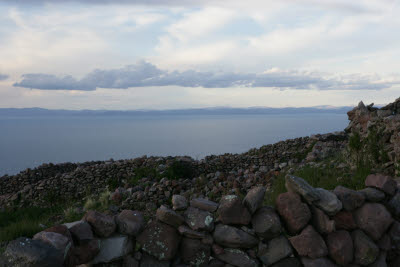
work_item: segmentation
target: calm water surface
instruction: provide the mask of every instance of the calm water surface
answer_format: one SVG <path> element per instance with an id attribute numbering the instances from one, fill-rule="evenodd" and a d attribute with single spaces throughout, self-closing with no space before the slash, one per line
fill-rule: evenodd
<path id="1" fill-rule="evenodd" d="M 252 115 L 195 115 L 187 116 L 183 115 L 175 116 L 140 116 L 136 117 L 120 116 L 56 117 L 0 117 L 0 176 L 6 174 L 14 174 L 26 168 L 32 168 L 44 163 L 77 162 L 97 160 L 132 158 L 144 155 L 188 155 L 198 159 L 211 154 L 236 153 L 245 152 L 251 148 L 273 143 L 285 139 L 343 130 L 348 123 L 346 114 L 329 114 Z"/>

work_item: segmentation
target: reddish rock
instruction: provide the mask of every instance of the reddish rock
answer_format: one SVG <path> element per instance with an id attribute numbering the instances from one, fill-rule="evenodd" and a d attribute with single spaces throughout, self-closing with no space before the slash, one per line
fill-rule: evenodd
<path id="1" fill-rule="evenodd" d="M 365 266 L 366 265 L 372 264 L 377 258 L 379 253 L 379 249 L 377 246 L 363 231 L 359 230 L 355 230 L 352 234 L 353 243 L 354 249 L 354 263 Z"/>
<path id="2" fill-rule="evenodd" d="M 190 203 L 191 206 L 199 209 L 207 211 L 212 212 L 216 211 L 218 207 L 218 204 L 212 201 L 200 198 L 196 198 L 191 200 Z"/>
<path id="3" fill-rule="evenodd" d="M 288 229 L 291 234 L 296 234 L 306 226 L 311 218 L 311 213 L 307 205 L 301 201 L 301 199 L 299 195 L 295 193 L 289 192 L 281 194 L 277 197 L 276 202 L 276 207 L 278 212 L 282 217 L 287 226 Z"/>
<path id="4" fill-rule="evenodd" d="M 393 221 L 393 219 L 391 215 L 383 205 L 378 203 L 365 203 L 361 208 L 357 209 L 354 216 L 356 222 L 360 229 L 364 230 L 368 235 L 372 237 L 372 239 L 376 241 L 380 239 L 385 231 L 386 231 Z"/>
<path id="5" fill-rule="evenodd" d="M 293 237 L 289 239 L 292 245 L 300 256 L 312 258 L 313 259 L 323 257 L 328 254 L 328 250 L 326 245 L 323 239 L 314 229 L 310 224 L 302 231 L 300 235 Z"/>
<path id="6" fill-rule="evenodd" d="M 335 222 L 335 226 L 337 230 L 343 229 L 344 230 L 353 230 L 357 228 L 357 225 L 354 218 L 353 213 L 345 211 L 341 211 L 334 216 L 333 219 Z"/>
<path id="7" fill-rule="evenodd" d="M 183 262 L 192 266 L 208 266 L 209 260 L 211 253 L 211 247 L 202 243 L 201 241 L 197 239 L 183 238 L 181 243 L 180 252 L 181 257 Z"/>
<path id="8" fill-rule="evenodd" d="M 365 200 L 365 196 L 361 193 L 354 190 L 349 189 L 342 186 L 337 186 L 333 191 L 342 203 L 343 205 L 344 210 L 349 211 L 351 211 L 359 207 L 363 204 Z"/>
<path id="9" fill-rule="evenodd" d="M 68 239 L 71 243 L 73 246 L 73 241 L 72 236 L 70 232 L 66 226 L 64 225 L 58 225 L 51 227 L 44 230 L 43 231 L 47 232 L 51 232 L 58 233 L 68 238 Z"/>
<path id="10" fill-rule="evenodd" d="M 344 266 L 352 262 L 353 258 L 353 242 L 350 234 L 347 231 L 341 230 L 336 232 L 331 233 L 327 236 L 326 241 L 328 247 L 329 255 L 337 264 Z"/>
<path id="11" fill-rule="evenodd" d="M 115 232 L 116 228 L 116 224 L 114 218 L 108 215 L 103 214 L 96 211 L 88 211 L 85 215 L 83 219 L 89 223 L 97 236 L 102 237 L 108 237 Z"/>
<path id="12" fill-rule="evenodd" d="M 311 207 L 312 213 L 312 221 L 313 225 L 318 232 L 322 234 L 326 234 L 335 231 L 335 221 L 329 219 L 329 217 L 321 210 L 313 206 Z"/>
<path id="13" fill-rule="evenodd" d="M 74 239 L 77 244 L 82 244 L 91 240 L 94 238 L 92 230 L 90 226 L 87 222 L 83 221 L 80 221 L 82 222 L 76 224 L 70 228 L 70 231 Z"/>
<path id="14" fill-rule="evenodd" d="M 372 174 L 368 176 L 367 177 L 365 181 L 365 186 L 370 187 L 374 187 L 379 189 L 390 195 L 394 195 L 397 187 L 396 183 L 390 176 L 386 176 L 382 174 Z"/>
<path id="15" fill-rule="evenodd" d="M 217 259 L 218 259 L 234 266 L 241 267 L 257 267 L 259 266 L 258 262 L 254 259 L 250 258 L 248 254 L 241 250 L 237 249 L 230 248 L 226 248 L 222 254 L 215 255 Z"/>
<path id="16" fill-rule="evenodd" d="M 79 265 L 90 262 L 99 252 L 100 250 L 100 241 L 97 239 L 92 239 L 92 240 L 88 242 L 85 244 L 75 247 L 71 249 L 69 257 L 67 261 L 67 266 L 74 266 Z"/>
<path id="17" fill-rule="evenodd" d="M 244 231 L 232 226 L 220 224 L 218 224 L 213 234 L 213 237 L 216 243 L 225 247 L 234 248 L 251 248 L 257 245 L 259 241 L 253 236 Z"/>
<path id="18" fill-rule="evenodd" d="M 168 224 L 172 226 L 177 228 L 178 227 L 182 224 L 184 223 L 184 218 L 171 209 L 167 208 L 167 207 L 163 205 L 159 208 L 157 209 L 156 216 L 157 220 Z"/>
<path id="19" fill-rule="evenodd" d="M 218 219 L 224 224 L 233 224 L 248 225 L 251 220 L 251 215 L 247 209 L 242 203 L 239 197 L 234 195 L 228 195 L 223 197 L 222 196 L 219 207 L 217 211 L 218 215 Z"/>
<path id="20" fill-rule="evenodd" d="M 305 267 L 337 267 L 337 265 L 333 263 L 333 262 L 326 258 L 322 258 L 312 259 L 303 257 L 301 260 L 304 266 Z"/>
<path id="21" fill-rule="evenodd" d="M 203 232 L 195 231 L 185 225 L 182 225 L 178 227 L 178 231 L 180 234 L 189 238 L 200 239 L 202 239 L 206 237 L 205 232 Z"/>

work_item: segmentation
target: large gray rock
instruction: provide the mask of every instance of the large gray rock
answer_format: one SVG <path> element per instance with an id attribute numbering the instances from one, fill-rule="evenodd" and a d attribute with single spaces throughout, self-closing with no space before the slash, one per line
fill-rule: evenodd
<path id="1" fill-rule="evenodd" d="M 76 224 L 72 226 L 69 230 L 72 236 L 76 243 L 81 244 L 82 244 L 91 240 L 94 238 L 93 233 L 91 227 L 88 223 L 84 221 L 81 221 Z"/>
<path id="2" fill-rule="evenodd" d="M 357 191 L 361 193 L 362 193 L 367 201 L 374 202 L 379 202 L 385 199 L 385 193 L 377 189 L 369 187 Z"/>
<path id="3" fill-rule="evenodd" d="M 184 210 L 188 207 L 188 203 L 185 197 L 180 195 L 173 195 L 172 197 L 172 201 L 173 209 L 176 210 Z"/>
<path id="4" fill-rule="evenodd" d="M 255 213 L 258 208 L 262 205 L 265 195 L 266 190 L 265 187 L 261 186 L 259 186 L 250 190 L 245 197 L 243 201 L 244 204 L 247 208 L 251 214 Z"/>
<path id="5" fill-rule="evenodd" d="M 251 215 L 247 209 L 242 203 L 239 197 L 234 195 L 228 195 L 223 197 L 222 196 L 219 207 L 217 211 L 218 215 L 218 219 L 224 224 L 233 224 L 248 225 L 251 220 Z"/>
<path id="6" fill-rule="evenodd" d="M 258 265 L 257 261 L 249 257 L 244 251 L 237 249 L 229 248 L 225 248 L 224 250 L 223 248 L 223 253 L 215 255 L 216 258 L 233 266 L 242 267 L 257 267 Z"/>
<path id="7" fill-rule="evenodd" d="M 347 231 L 342 230 L 335 232 L 331 233 L 327 236 L 326 241 L 330 257 L 338 264 L 342 266 L 347 266 L 353 259 L 353 242 L 350 234 Z"/>
<path id="8" fill-rule="evenodd" d="M 153 222 L 148 224 L 142 233 L 138 236 L 137 241 L 141 246 L 144 251 L 162 261 L 167 260 L 167 261 L 173 259 L 177 252 L 179 247 L 180 240 L 180 236 L 175 228 L 166 224 L 159 222 Z"/>
<path id="9" fill-rule="evenodd" d="M 311 218 L 311 213 L 307 205 L 301 201 L 301 199 L 299 195 L 295 193 L 291 192 L 287 192 L 279 195 L 276 200 L 276 207 L 278 212 L 281 216 L 286 224 L 288 229 L 291 234 L 296 234 L 301 230 L 307 225 Z"/>
<path id="10" fill-rule="evenodd" d="M 17 239 L 10 242 L 7 247 L 4 253 L 4 257 L 6 262 L 8 266 L 19 267 L 54 267 L 63 266 L 64 256 L 62 252 L 54 247 L 40 240 L 33 240 L 25 237 L 21 237 Z"/>
<path id="11" fill-rule="evenodd" d="M 178 227 L 182 224 L 183 224 L 185 220 L 182 216 L 178 214 L 174 211 L 170 209 L 163 205 L 158 209 L 157 208 L 156 216 L 157 220 L 158 220 L 165 223 L 177 228 Z"/>
<path id="12" fill-rule="evenodd" d="M 191 206 L 199 209 L 211 212 L 215 212 L 217 210 L 218 206 L 218 204 L 212 201 L 201 198 L 191 199 L 190 204 Z"/>
<path id="13" fill-rule="evenodd" d="M 349 189 L 342 186 L 337 186 L 333 191 L 342 203 L 343 205 L 344 210 L 348 211 L 352 211 L 357 208 L 361 206 L 364 202 L 365 200 L 365 196 L 361 193 L 354 190 Z"/>
<path id="14" fill-rule="evenodd" d="M 213 232 L 213 237 L 216 243 L 225 247 L 234 248 L 252 248 L 258 244 L 258 240 L 253 236 L 240 229 L 228 225 L 218 224 L 215 229 L 214 234 Z"/>
<path id="15" fill-rule="evenodd" d="M 198 209 L 193 207 L 190 207 L 185 211 L 184 216 L 185 222 L 194 230 L 199 230 L 212 231 L 214 228 L 214 218 L 212 214 L 210 212 Z"/>
<path id="16" fill-rule="evenodd" d="M 266 239 L 270 239 L 277 236 L 281 233 L 282 229 L 281 223 L 278 215 L 272 207 L 265 206 L 257 210 L 257 212 L 253 215 L 252 220 L 252 225 L 257 235 L 261 237 Z"/>
<path id="17" fill-rule="evenodd" d="M 197 239 L 183 238 L 181 244 L 180 253 L 183 262 L 190 265 L 190 266 L 194 266 L 203 267 L 208 266 L 209 260 L 211 253 L 211 247 L 208 245 L 203 244 L 200 240 Z"/>
<path id="18" fill-rule="evenodd" d="M 133 244 L 132 240 L 129 236 L 123 235 L 116 235 L 106 238 L 100 240 L 100 251 L 92 261 L 91 263 L 94 264 L 103 263 L 107 263 L 121 259 L 125 256 L 133 251 Z"/>
<path id="19" fill-rule="evenodd" d="M 302 231 L 300 235 L 292 237 L 289 239 L 292 245 L 300 256 L 312 258 L 313 259 L 328 256 L 328 250 L 326 245 L 323 239 L 314 229 L 310 224 Z"/>
<path id="20" fill-rule="evenodd" d="M 83 219 L 89 223 L 92 227 L 93 230 L 97 236 L 102 237 L 108 237 L 115 232 L 116 228 L 116 224 L 114 218 L 114 217 L 100 213 L 96 211 L 88 211 L 85 215 Z"/>
<path id="21" fill-rule="evenodd" d="M 311 203 L 320 199 L 319 193 L 310 185 L 303 179 L 302 178 L 291 175 L 287 175 L 285 178 L 286 183 L 285 184 L 286 187 L 289 192 L 297 193 L 301 195 L 307 202 Z"/>
<path id="22" fill-rule="evenodd" d="M 289 242 L 286 237 L 282 236 L 273 239 L 269 241 L 267 247 L 265 248 L 259 249 L 257 257 L 263 262 L 265 266 L 269 266 L 293 254 L 292 248 Z"/>
<path id="23" fill-rule="evenodd" d="M 342 208 L 342 204 L 340 200 L 338 199 L 336 195 L 329 191 L 322 188 L 316 188 L 315 190 L 318 192 L 319 196 L 319 200 L 313 202 L 314 205 L 322 210 L 329 215 L 332 216 L 339 212 Z"/>
<path id="24" fill-rule="evenodd" d="M 127 210 L 123 210 L 116 218 L 116 222 L 118 226 L 119 233 L 126 235 L 135 236 L 137 236 L 143 229 L 145 225 L 145 220 L 142 213 L 138 211 Z"/>
<path id="25" fill-rule="evenodd" d="M 63 255 L 65 259 L 67 255 L 72 245 L 73 245 L 69 239 L 63 235 L 58 233 L 42 231 L 34 235 L 33 240 L 40 240 L 52 246 L 58 250 L 63 254 Z"/>
<path id="26" fill-rule="evenodd" d="M 379 249 L 377 246 L 363 231 L 359 230 L 355 230 L 352 234 L 353 243 L 354 247 L 354 263 L 365 266 L 373 263 L 377 258 L 379 254 Z"/>

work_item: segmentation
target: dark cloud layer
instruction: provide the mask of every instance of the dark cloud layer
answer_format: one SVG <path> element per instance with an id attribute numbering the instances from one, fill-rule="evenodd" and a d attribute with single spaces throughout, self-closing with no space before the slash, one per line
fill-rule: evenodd
<path id="1" fill-rule="evenodd" d="M 330 90 L 340 89 L 343 90 L 378 90 L 391 87 L 394 83 L 377 82 L 379 77 L 359 76 L 355 75 L 343 77 L 327 78 L 317 73 L 290 71 L 271 71 L 259 74 L 198 72 L 193 70 L 168 72 L 160 69 L 148 62 L 140 62 L 134 65 L 130 65 L 120 69 L 102 70 L 95 70 L 79 80 L 71 76 L 59 77 L 49 74 L 24 74 L 21 81 L 14 84 L 14 86 L 28 88 L 46 90 L 75 90 L 92 91 L 98 88 L 125 89 L 132 87 L 165 86 L 199 87 L 210 88 L 247 87 L 271 87 L 283 89 L 307 89 Z"/>
<path id="2" fill-rule="evenodd" d="M 0 72 L 0 81 L 3 80 L 9 79 L 7 78 L 10 76 L 3 74 L 1 74 Z"/>

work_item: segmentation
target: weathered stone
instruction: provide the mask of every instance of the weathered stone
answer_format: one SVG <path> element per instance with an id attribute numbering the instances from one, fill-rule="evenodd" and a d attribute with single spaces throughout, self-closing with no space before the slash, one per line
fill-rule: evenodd
<path id="1" fill-rule="evenodd" d="M 224 267 L 226 264 L 224 262 L 217 259 L 213 259 L 209 262 L 209 266 L 207 267 Z"/>
<path id="2" fill-rule="evenodd" d="M 123 235 L 115 235 L 107 238 L 100 239 L 100 251 L 92 261 L 91 263 L 94 264 L 103 263 L 107 263 L 121 259 L 133 251 L 133 243 L 129 236 Z"/>
<path id="3" fill-rule="evenodd" d="M 394 222 L 390 228 L 389 232 L 388 233 L 390 237 L 391 243 L 391 244 L 396 250 L 400 251 L 400 224 L 398 221 L 394 221 Z"/>
<path id="4" fill-rule="evenodd" d="M 398 221 L 400 218 L 400 191 L 396 193 L 387 204 L 387 206 L 391 211 L 392 213 Z"/>
<path id="5" fill-rule="evenodd" d="M 185 197 L 180 195 L 173 195 L 172 197 L 172 201 L 173 209 L 176 210 L 184 210 L 188 207 L 188 203 Z"/>
<path id="6" fill-rule="evenodd" d="M 210 256 L 211 252 L 211 247 L 202 243 L 201 241 L 197 239 L 183 238 L 181 244 L 180 253 L 183 262 L 190 265 L 191 266 L 208 266 Z"/>
<path id="7" fill-rule="evenodd" d="M 390 195 L 394 195 L 395 192 L 397 187 L 396 183 L 390 176 L 386 176 L 382 174 L 372 174 L 368 176 L 367 177 L 365 181 L 365 186 L 370 187 L 378 188 L 379 189 Z"/>
<path id="8" fill-rule="evenodd" d="M 33 240 L 39 240 L 52 246 L 58 250 L 63 254 L 64 258 L 66 257 L 72 245 L 71 241 L 66 237 L 65 236 L 58 233 L 42 231 L 38 233 L 33 236 Z"/>
<path id="9" fill-rule="evenodd" d="M 293 258 L 287 258 L 280 261 L 272 265 L 272 267 L 300 267 L 302 266 L 300 262 L 297 258 L 291 257 Z"/>
<path id="10" fill-rule="evenodd" d="M 100 250 L 100 240 L 96 239 L 92 239 L 86 243 L 71 249 L 69 257 L 67 261 L 67 266 L 75 266 L 86 263 L 90 262 L 99 252 Z"/>
<path id="11" fill-rule="evenodd" d="M 384 232 L 386 231 L 393 221 L 391 215 L 383 205 L 378 203 L 366 203 L 360 208 L 356 210 L 355 215 L 355 220 L 358 226 L 374 240 L 376 241 L 380 239 Z"/>
<path id="12" fill-rule="evenodd" d="M 265 195 L 266 190 L 265 187 L 261 186 L 260 186 L 252 189 L 248 192 L 243 201 L 244 204 L 247 208 L 251 214 L 255 213 L 258 208 L 262 205 Z"/>
<path id="13" fill-rule="evenodd" d="M 376 261 L 372 264 L 367 267 L 387 267 L 386 258 L 386 254 L 388 253 L 384 252 L 381 252 L 378 257 Z"/>
<path id="14" fill-rule="evenodd" d="M 233 265 L 231 266 L 244 267 L 257 267 L 258 265 L 257 261 L 256 260 L 251 258 L 244 252 L 242 250 L 230 248 L 223 249 L 223 253 L 215 255 L 216 258 L 227 263 Z"/>
<path id="15" fill-rule="evenodd" d="M 263 238 L 270 239 L 277 236 L 281 233 L 282 229 L 281 223 L 278 215 L 272 207 L 265 206 L 258 209 L 252 218 L 252 225 L 254 230 L 257 235 Z"/>
<path id="16" fill-rule="evenodd" d="M 116 218 L 116 221 L 118 228 L 119 233 L 132 236 L 137 236 L 143 229 L 145 225 L 145 220 L 142 213 L 138 211 L 127 210 L 123 210 Z"/>
<path id="17" fill-rule="evenodd" d="M 159 222 L 153 222 L 148 224 L 142 233 L 138 236 L 137 241 L 141 246 L 144 251 L 160 260 L 171 260 L 177 253 L 180 241 L 180 237 L 176 229 L 166 224 Z"/>
<path id="18" fill-rule="evenodd" d="M 88 211 L 85 215 L 83 219 L 89 223 L 92 227 L 93 230 L 97 236 L 102 237 L 108 237 L 115 232 L 116 228 L 116 224 L 113 217 L 100 213 L 96 211 Z"/>
<path id="19" fill-rule="evenodd" d="M 139 267 L 139 261 L 136 260 L 133 256 L 129 255 L 128 255 L 124 257 L 122 267 Z"/>
<path id="20" fill-rule="evenodd" d="M 87 222 L 83 221 L 80 221 L 80 223 L 76 224 L 69 229 L 71 230 L 69 230 L 76 243 L 81 244 L 82 244 L 91 240 L 94 239 L 92 230 L 90 226 Z"/>
<path id="21" fill-rule="evenodd" d="M 162 261 L 158 260 L 155 258 L 151 256 L 146 253 L 144 253 L 143 257 L 140 263 L 140 267 L 170 267 L 170 261 Z"/>
<path id="22" fill-rule="evenodd" d="M 223 197 L 222 196 L 219 207 L 217 211 L 218 215 L 218 219 L 224 224 L 235 224 L 248 225 L 251 220 L 251 216 L 247 208 L 243 205 L 238 196 L 232 195 L 228 195 Z"/>
<path id="23" fill-rule="evenodd" d="M 354 247 L 354 263 L 365 266 L 373 263 L 377 258 L 379 253 L 379 249 L 376 245 L 363 231 L 359 230 L 355 230 L 352 234 L 353 243 Z"/>
<path id="24" fill-rule="evenodd" d="M 68 238 L 72 245 L 73 247 L 73 241 L 72 236 L 70 232 L 66 226 L 64 225 L 55 225 L 55 226 L 48 228 L 42 231 L 49 232 L 51 232 L 58 233 Z"/>
<path id="25" fill-rule="evenodd" d="M 182 224 L 183 224 L 185 220 L 182 216 L 178 214 L 174 211 L 170 209 L 163 205 L 158 209 L 157 208 L 156 217 L 159 221 L 160 221 L 170 225 L 177 228 L 178 227 Z"/>
<path id="26" fill-rule="evenodd" d="M 184 225 L 182 225 L 178 227 L 178 231 L 180 234 L 185 236 L 189 238 L 202 239 L 206 236 L 204 232 L 195 231 L 188 227 Z"/>
<path id="27" fill-rule="evenodd" d="M 17 239 L 10 242 L 5 250 L 4 255 L 5 260 L 9 266 L 18 267 L 23 267 L 27 266 L 32 267 L 45 267 L 62 266 L 64 261 L 64 256 L 62 252 L 54 247 L 40 240 L 33 240 L 25 237 L 21 237 Z"/>
<path id="28" fill-rule="evenodd" d="M 288 191 L 291 192 L 300 194 L 307 202 L 311 203 L 320 199 L 319 193 L 310 185 L 303 179 L 302 178 L 291 175 L 287 175 L 285 178 L 285 185 Z"/>
<path id="29" fill-rule="evenodd" d="M 313 202 L 315 206 L 319 208 L 329 215 L 331 216 L 334 215 L 342 209 L 342 204 L 340 200 L 338 199 L 336 195 L 329 191 L 321 188 L 314 189 L 318 192 L 320 197 L 317 201 Z"/>
<path id="30" fill-rule="evenodd" d="M 258 240 L 253 236 L 237 228 L 228 225 L 218 224 L 215 229 L 214 234 L 213 232 L 213 237 L 216 243 L 225 247 L 234 248 L 252 248 L 258 244 Z"/>
<path id="31" fill-rule="evenodd" d="M 213 216 L 210 212 L 198 209 L 193 207 L 190 207 L 185 211 L 184 216 L 185 222 L 194 230 L 199 230 L 212 231 L 214 228 L 214 220 Z"/>
<path id="32" fill-rule="evenodd" d="M 367 201 L 374 202 L 379 202 L 385 199 L 385 193 L 377 189 L 370 187 L 368 187 L 363 189 L 358 191 L 358 192 L 362 193 Z"/>
<path id="33" fill-rule="evenodd" d="M 191 206 L 199 209 L 207 211 L 212 212 L 216 211 L 218 208 L 218 204 L 212 201 L 200 198 L 196 198 L 191 200 L 190 203 Z"/>
<path id="34" fill-rule="evenodd" d="M 312 221 L 313 225 L 318 232 L 322 234 L 326 234 L 335 231 L 335 221 L 329 219 L 329 217 L 321 210 L 313 206 L 311 207 L 312 213 Z"/>
<path id="35" fill-rule="evenodd" d="M 333 262 L 326 258 L 322 258 L 312 259 L 304 257 L 302 257 L 301 260 L 304 266 L 305 267 L 337 267 L 337 265 L 333 263 Z"/>
<path id="36" fill-rule="evenodd" d="M 344 210 L 349 211 L 351 211 L 359 207 L 363 204 L 365 200 L 365 196 L 361 193 L 354 190 L 349 189 L 342 186 L 338 186 L 334 189 L 334 193 L 342 203 L 343 205 Z"/>
<path id="37" fill-rule="evenodd" d="M 300 196 L 298 194 L 290 192 L 285 193 L 281 194 L 277 197 L 276 203 L 277 211 L 282 217 L 288 229 L 291 234 L 295 234 L 304 228 L 308 223 L 311 218 L 311 213 L 308 207 L 305 203 L 301 202 Z"/>
<path id="38" fill-rule="evenodd" d="M 326 241 L 328 247 L 329 255 L 336 263 L 342 266 L 345 266 L 350 263 L 353 259 L 353 242 L 350 234 L 347 231 L 342 230 L 335 232 L 331 233 L 327 236 Z"/>
<path id="39" fill-rule="evenodd" d="M 292 248 L 289 242 L 286 237 L 282 236 L 273 239 L 268 242 L 267 248 L 259 250 L 257 255 L 259 259 L 263 262 L 265 266 L 269 266 L 285 258 L 290 256 L 293 253 Z"/>
<path id="40" fill-rule="evenodd" d="M 392 242 L 391 239 L 388 234 L 384 234 L 381 238 L 377 243 L 377 244 L 380 249 L 381 250 L 385 251 L 389 251 L 390 250 L 392 246 Z M 392 225 L 393 227 L 393 224 Z M 389 232 L 390 234 L 390 231 Z"/>
<path id="41" fill-rule="evenodd" d="M 292 237 L 289 239 L 292 245 L 300 256 L 309 257 L 314 259 L 328 255 L 328 250 L 326 245 L 322 237 L 315 231 L 313 227 L 309 225 L 302 231 L 300 235 Z"/>
<path id="42" fill-rule="evenodd" d="M 357 228 L 357 225 L 354 218 L 353 213 L 345 211 L 339 211 L 333 218 L 333 219 L 335 222 L 335 226 L 337 230 L 343 229 L 344 230 L 353 230 Z"/>

